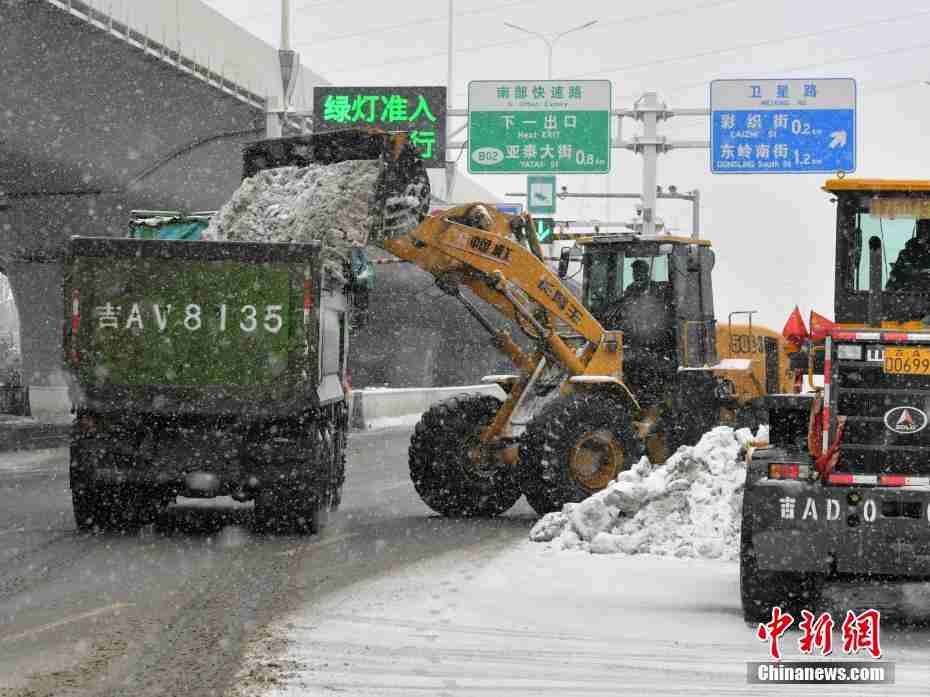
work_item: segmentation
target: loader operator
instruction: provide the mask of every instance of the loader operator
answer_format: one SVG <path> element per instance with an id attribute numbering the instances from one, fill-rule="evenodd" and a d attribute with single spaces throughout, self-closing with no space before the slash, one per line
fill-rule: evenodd
<path id="1" fill-rule="evenodd" d="M 633 280 L 624 291 L 621 302 L 644 294 L 650 289 L 650 271 L 648 262 L 642 259 L 635 259 L 631 265 Z"/>
<path id="2" fill-rule="evenodd" d="M 636 387 L 642 403 L 648 406 L 662 399 L 665 389 L 674 376 L 675 352 L 673 325 L 669 294 L 671 289 L 668 283 L 655 282 L 651 280 L 650 263 L 644 259 L 635 259 L 631 265 L 633 280 L 624 291 L 621 297 L 604 312 L 604 327 L 624 331 L 624 369 L 628 380 Z"/>
<path id="3" fill-rule="evenodd" d="M 892 266 L 886 288 L 891 291 L 922 292 L 930 292 L 930 220 L 922 219 L 916 221 L 916 232 L 914 237 L 908 241 Z"/>
<path id="4" fill-rule="evenodd" d="M 620 296 L 605 310 L 603 320 L 606 326 L 613 328 L 621 328 L 623 317 L 633 306 L 638 305 L 637 301 L 648 294 L 660 295 L 659 290 L 663 284 L 653 283 L 650 278 L 650 264 L 643 259 L 635 259 L 631 265 L 633 279 Z"/>

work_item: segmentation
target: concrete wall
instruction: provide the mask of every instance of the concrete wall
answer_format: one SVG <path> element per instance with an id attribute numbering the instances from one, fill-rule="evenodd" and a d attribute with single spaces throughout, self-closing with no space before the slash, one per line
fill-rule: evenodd
<path id="1" fill-rule="evenodd" d="M 154 41 L 177 51 L 189 59 L 227 77 L 260 96 L 281 99 L 282 89 L 278 65 L 277 46 L 271 46 L 234 23 L 200 0 L 82 0 L 84 4 L 125 24 Z M 294 108 L 312 110 L 313 85 L 328 83 L 324 78 L 306 67 L 301 70 L 292 100 Z M 278 16 L 280 2 L 264 1 L 251 3 L 258 12 L 268 12 Z M 56 4 L 67 5 L 66 0 Z"/>
<path id="2" fill-rule="evenodd" d="M 364 324 L 353 332 L 350 340 L 349 359 L 353 387 L 433 387 L 474 384 L 487 374 L 512 371 L 509 360 L 492 347 L 487 333 L 459 302 L 440 291 L 431 275 L 408 264 L 385 264 L 376 266 L 375 288 L 371 295 L 368 311 L 363 316 Z M 489 308 L 484 313 L 496 326 L 506 326 L 496 311 Z"/>
<path id="3" fill-rule="evenodd" d="M 0 130 L 0 190 L 10 197 L 32 194 L 99 191 L 129 194 L 133 199 L 170 197 L 196 206 L 223 201 L 238 180 L 241 170 L 236 141 L 258 135 L 265 122 L 261 110 L 160 62 L 111 35 L 38 0 L 26 0 L 9 5 L 0 4 L 0 21 L 5 31 L 0 47 Z M 210 158 L 218 151 L 225 151 L 219 160 Z"/>

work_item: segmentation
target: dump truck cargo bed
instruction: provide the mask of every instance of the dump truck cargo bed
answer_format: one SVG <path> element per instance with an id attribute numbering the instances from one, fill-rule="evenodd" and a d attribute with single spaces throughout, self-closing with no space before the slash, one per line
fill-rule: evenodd
<path id="1" fill-rule="evenodd" d="M 102 410 L 132 410 L 159 413 L 196 413 L 277 414 L 303 409 L 305 402 L 324 402 L 342 396 L 338 370 L 328 373 L 320 360 L 320 313 L 326 306 L 319 294 L 342 295 L 344 281 L 340 264 L 325 261 L 325 253 L 318 244 L 265 244 L 234 242 L 192 242 L 91 238 L 73 238 L 66 264 L 67 351 L 82 400 Z"/>

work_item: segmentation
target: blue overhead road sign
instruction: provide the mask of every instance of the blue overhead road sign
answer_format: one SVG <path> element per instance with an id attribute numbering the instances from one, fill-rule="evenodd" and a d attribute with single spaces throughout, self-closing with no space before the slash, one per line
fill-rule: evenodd
<path id="1" fill-rule="evenodd" d="M 714 80 L 710 86 L 711 124 L 711 172 L 716 173 L 818 173 L 853 172 L 856 167 L 856 85 L 853 79 L 832 78 L 826 79 L 746 80 Z"/>

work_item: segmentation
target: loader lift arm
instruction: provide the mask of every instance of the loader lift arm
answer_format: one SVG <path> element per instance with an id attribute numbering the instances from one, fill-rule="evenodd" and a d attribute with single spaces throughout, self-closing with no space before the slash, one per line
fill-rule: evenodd
<path id="1" fill-rule="evenodd" d="M 440 288 L 460 301 L 491 335 L 495 346 L 511 358 L 521 376 L 494 420 L 482 433 L 481 440 L 485 445 L 506 437 L 511 414 L 544 356 L 563 367 L 571 377 L 568 385 L 578 385 L 588 382 L 611 385 L 621 390 L 638 411 L 638 404 L 622 380 L 622 332 L 607 331 L 570 292 L 540 258 L 517 241 L 512 222 L 533 226 L 530 218 L 511 218 L 480 204 L 470 204 L 446 212 L 441 216 L 428 217 L 407 235 L 382 243 L 386 250 L 434 275 Z M 537 350 L 530 356 L 520 348 L 507 330 L 497 330 L 461 292 L 463 285 L 513 322 L 537 344 Z M 575 335 L 586 341 L 584 348 L 576 352 L 558 329 L 559 322 Z M 480 206 L 485 224 L 478 228 L 457 221 L 468 219 L 476 206 Z"/>

